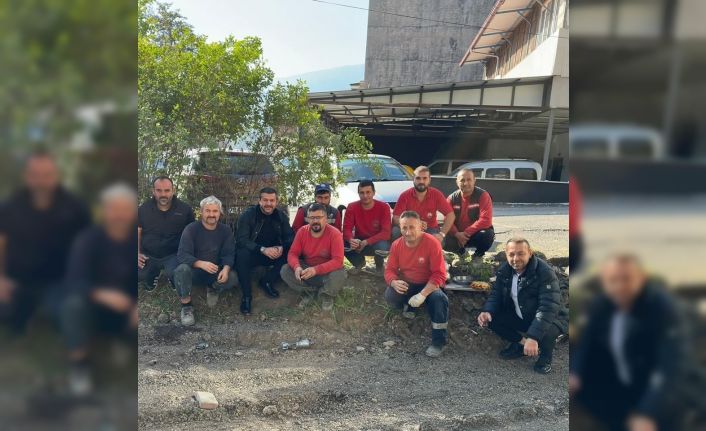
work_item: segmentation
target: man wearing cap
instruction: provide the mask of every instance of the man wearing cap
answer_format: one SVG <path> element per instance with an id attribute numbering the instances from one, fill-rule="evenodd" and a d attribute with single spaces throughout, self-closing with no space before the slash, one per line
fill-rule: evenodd
<path id="1" fill-rule="evenodd" d="M 430 186 L 431 178 L 429 168 L 425 166 L 418 166 L 414 172 L 413 187 L 401 193 L 395 206 L 393 216 L 392 240 L 399 238 L 402 234 L 399 220 L 402 213 L 406 211 L 413 211 L 419 214 L 422 230 L 432 235 L 441 242 L 454 224 L 455 216 L 453 209 L 446 199 L 442 192 L 435 188 Z M 439 227 L 437 220 L 437 212 L 441 212 L 445 217 L 443 227 Z"/>
<path id="2" fill-rule="evenodd" d="M 337 209 L 330 205 L 332 191 L 330 186 L 327 184 L 318 184 L 315 188 L 315 202 L 309 203 L 299 208 L 293 222 L 292 227 L 295 234 L 302 227 L 308 224 L 309 220 L 306 216 L 308 213 L 308 209 L 315 203 L 323 205 L 325 209 L 327 218 L 327 223 L 335 227 L 341 232 L 342 226 L 342 218 L 340 213 Z"/>
<path id="3" fill-rule="evenodd" d="M 464 168 L 458 172 L 456 182 L 459 189 L 448 196 L 447 200 L 452 207 L 455 215 L 455 220 L 443 242 L 443 249 L 463 255 L 467 246 L 475 248 L 473 259 L 480 259 L 492 245 L 495 237 L 495 233 L 492 223 L 493 209 L 491 197 L 487 191 L 475 186 L 475 176 L 472 170 Z"/>
<path id="4" fill-rule="evenodd" d="M 375 186 L 372 180 L 361 180 L 358 185 L 359 201 L 350 203 L 346 209 L 344 220 L 343 237 L 345 244 L 348 248 L 345 255 L 351 264 L 358 269 L 362 268 L 365 263 L 365 256 L 374 256 L 376 269 L 381 274 L 384 270 L 384 257 L 376 254 L 375 251 L 388 251 L 390 247 L 391 223 L 391 210 L 389 204 L 374 199 L 375 191 Z"/>

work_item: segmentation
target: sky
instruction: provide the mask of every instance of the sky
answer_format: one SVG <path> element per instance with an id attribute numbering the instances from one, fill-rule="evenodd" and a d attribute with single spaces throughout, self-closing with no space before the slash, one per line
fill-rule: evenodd
<path id="1" fill-rule="evenodd" d="M 306 72 L 364 63 L 367 28 L 367 12 L 308 0 L 171 0 L 173 7 L 178 10 L 194 28 L 196 33 L 206 35 L 211 41 L 222 40 L 229 34 L 239 38 L 246 36 L 257 36 L 262 40 L 264 57 L 277 78 L 288 77 Z M 369 0 L 331 0 L 335 2 L 367 8 Z"/>

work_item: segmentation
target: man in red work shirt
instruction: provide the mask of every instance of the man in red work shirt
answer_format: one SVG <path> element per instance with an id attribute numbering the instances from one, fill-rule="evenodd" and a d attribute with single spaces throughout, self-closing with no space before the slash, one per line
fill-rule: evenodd
<path id="1" fill-rule="evenodd" d="M 408 305 L 414 308 L 419 307 L 425 302 L 432 322 L 432 343 L 425 352 L 428 357 L 440 357 L 447 342 L 448 310 L 448 299 L 442 288 L 446 280 L 446 268 L 441 244 L 430 234 L 423 232 L 419 215 L 413 211 L 407 211 L 401 214 L 400 221 L 403 237 L 393 242 L 385 271 L 385 279 L 388 286 L 384 294 L 386 302 L 397 309 Z M 405 315 L 410 312 L 405 310 Z"/>
<path id="2" fill-rule="evenodd" d="M 475 186 L 475 175 L 471 169 L 462 169 L 458 174 L 456 180 L 459 189 L 447 197 L 447 201 L 452 206 L 455 216 L 455 221 L 443 243 L 444 250 L 464 255 L 466 247 L 474 247 L 475 251 L 473 255 L 473 259 L 480 259 L 492 245 L 495 238 L 495 234 L 492 222 L 493 208 L 492 199 L 487 191 Z"/>
<path id="3" fill-rule="evenodd" d="M 281 267 L 281 276 L 284 282 L 292 289 L 303 294 L 301 307 L 305 306 L 318 294 L 322 299 L 322 309 L 326 311 L 332 310 L 334 298 L 340 290 L 346 277 L 343 267 L 343 260 L 344 256 L 342 235 L 340 231 L 326 223 L 326 211 L 324 205 L 314 204 L 309 207 L 307 215 L 309 224 L 298 231 L 287 257 L 287 263 Z"/>
<path id="4" fill-rule="evenodd" d="M 389 204 L 373 199 L 376 190 L 372 180 L 361 180 L 358 186 L 359 201 L 350 203 L 345 212 L 343 231 L 345 246 L 350 248 L 350 251 L 346 251 L 345 256 L 356 269 L 361 269 L 365 264 L 365 256 L 374 256 L 376 269 L 381 275 L 384 270 L 384 257 L 374 254 L 378 250 L 387 251 L 390 247 L 391 223 L 391 210 Z"/>
<path id="5" fill-rule="evenodd" d="M 395 240 L 401 236 L 401 229 L 399 225 L 400 215 L 406 211 L 415 211 L 420 217 L 422 231 L 431 234 L 441 242 L 449 231 L 455 220 L 455 213 L 440 190 L 430 186 L 431 178 L 429 168 L 425 166 L 418 166 L 414 172 L 413 187 L 401 193 L 395 206 L 393 216 L 392 240 Z M 445 216 L 443 227 L 439 227 L 437 220 L 437 210 Z"/>
<path id="6" fill-rule="evenodd" d="M 327 219 L 327 223 L 335 227 L 340 231 L 342 230 L 342 220 L 341 213 L 335 208 L 330 205 L 332 189 L 328 184 L 318 184 L 315 188 L 315 202 L 299 207 L 292 224 L 292 228 L 295 233 L 302 227 L 308 224 L 308 221 L 306 215 L 309 207 L 315 203 L 322 204 L 325 208 Z"/>

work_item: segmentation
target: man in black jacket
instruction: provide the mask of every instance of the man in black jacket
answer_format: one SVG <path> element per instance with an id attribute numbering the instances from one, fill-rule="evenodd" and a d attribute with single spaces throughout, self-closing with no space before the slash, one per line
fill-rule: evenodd
<path id="1" fill-rule="evenodd" d="M 138 208 L 138 280 L 146 291 L 151 291 L 156 287 L 162 268 L 173 285 L 174 281 L 173 276 L 177 265 L 177 252 L 182 232 L 186 226 L 195 220 L 193 209 L 187 204 L 181 201 L 175 196 L 173 182 L 169 177 L 159 176 L 153 182 L 153 196 Z"/>
<path id="2" fill-rule="evenodd" d="M 280 269 L 286 262 L 286 256 L 295 236 L 289 221 L 288 215 L 283 211 L 277 208 L 277 192 L 274 188 L 266 187 L 261 190 L 259 204 L 248 208 L 238 219 L 236 235 L 236 270 L 242 291 L 242 297 L 240 309 L 241 313 L 248 315 L 251 311 L 252 302 L 251 277 L 253 268 L 257 266 L 264 266 L 268 267 L 266 274 L 261 278 L 259 285 L 266 294 L 272 298 L 277 298 L 280 294 L 273 286 L 280 278 Z"/>
<path id="3" fill-rule="evenodd" d="M 507 262 L 502 264 L 496 274 L 496 281 L 478 319 L 480 326 L 487 326 L 502 338 L 511 343 L 498 353 L 502 359 L 513 359 L 525 356 L 538 357 L 533 369 L 540 374 L 548 374 L 551 370 L 552 355 L 558 335 L 568 332 L 568 309 L 562 304 L 560 289 L 556 275 L 549 265 L 534 255 L 527 239 L 516 237 L 507 241 L 505 250 Z"/>
<path id="4" fill-rule="evenodd" d="M 649 279 L 635 256 L 622 254 L 611 257 L 602 267 L 600 277 L 602 291 L 589 309 L 587 322 L 571 358 L 569 388 L 579 405 L 612 430 L 679 430 L 680 406 L 684 404 L 677 399 L 676 390 L 683 386 L 687 343 L 681 314 L 675 302 L 659 282 Z"/>

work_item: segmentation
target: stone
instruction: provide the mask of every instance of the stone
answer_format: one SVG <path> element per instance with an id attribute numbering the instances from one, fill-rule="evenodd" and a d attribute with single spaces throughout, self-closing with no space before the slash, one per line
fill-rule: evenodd
<path id="1" fill-rule="evenodd" d="M 194 397 L 197 403 L 199 408 L 208 410 L 212 410 L 216 409 L 219 405 L 218 401 L 212 393 L 203 391 L 197 391 L 194 393 Z"/>
<path id="2" fill-rule="evenodd" d="M 364 352 L 366 350 L 365 347 L 361 346 L 356 346 L 356 351 L 359 352 Z"/>
<path id="3" fill-rule="evenodd" d="M 277 414 L 278 412 L 278 410 L 276 406 L 272 405 L 267 405 L 269 406 L 264 407 L 262 413 L 266 416 L 272 416 Z"/>
<path id="4" fill-rule="evenodd" d="M 204 333 L 202 337 L 204 341 L 211 341 L 212 337 L 209 333 Z"/>
<path id="5" fill-rule="evenodd" d="M 240 357 L 244 356 L 244 353 L 240 351 L 236 351 L 238 352 L 235 352 L 235 356 Z"/>
<path id="6" fill-rule="evenodd" d="M 267 318 L 266 314 L 263 313 L 262 315 L 261 313 L 259 317 L 260 321 L 265 321 Z"/>
<path id="7" fill-rule="evenodd" d="M 157 322 L 161 324 L 164 324 L 169 323 L 170 319 L 169 315 L 165 313 L 161 313 L 157 318 Z"/>
<path id="8" fill-rule="evenodd" d="M 155 359 L 152 360 L 150 360 L 149 363 L 152 367 L 153 366 L 157 364 L 157 360 Z"/>
<path id="9" fill-rule="evenodd" d="M 383 346 L 386 348 L 390 348 L 394 346 L 396 341 L 390 340 L 387 341 L 383 342 Z"/>

